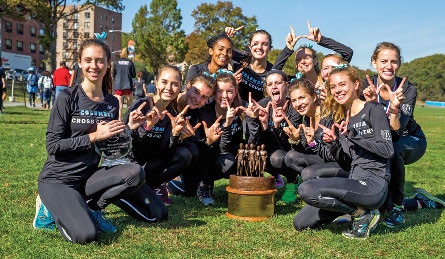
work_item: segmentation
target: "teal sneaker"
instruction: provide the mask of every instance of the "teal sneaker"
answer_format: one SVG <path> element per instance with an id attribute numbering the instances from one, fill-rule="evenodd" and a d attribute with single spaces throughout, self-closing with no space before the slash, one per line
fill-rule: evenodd
<path id="1" fill-rule="evenodd" d="M 386 226 L 391 227 L 393 227 L 404 223 L 405 221 L 405 208 L 404 210 L 403 206 L 399 206 L 394 204 L 394 206 L 389 212 L 389 216 L 384 219 L 383 222 Z"/>
<path id="2" fill-rule="evenodd" d="M 293 203 L 297 200 L 298 190 L 298 186 L 300 185 L 293 183 L 287 183 L 285 186 L 285 190 L 281 199 L 284 202 L 288 204 Z"/>
<path id="3" fill-rule="evenodd" d="M 413 197 L 415 199 L 422 205 L 422 208 L 425 208 L 440 209 L 445 207 L 445 201 L 442 200 L 434 196 L 425 190 L 420 188 L 415 190 L 417 191 L 416 192 Z"/>
<path id="4" fill-rule="evenodd" d="M 36 202 L 36 212 L 35 217 L 33 221 L 33 227 L 37 229 L 41 229 L 54 230 L 56 229 L 56 225 L 54 220 L 52 216 L 45 206 L 42 202 L 39 195 L 37 195 Z"/>
<path id="5" fill-rule="evenodd" d="M 360 239 L 364 239 L 370 236 L 371 233 L 377 226 L 378 221 L 380 217 L 380 212 L 376 209 L 374 210 L 368 211 L 363 215 L 359 217 L 352 217 L 353 220 L 352 225 L 352 229 L 344 231 L 342 235 L 347 238 Z"/>
<path id="6" fill-rule="evenodd" d="M 99 231 L 107 233 L 114 233 L 117 231 L 114 225 L 105 218 L 103 211 L 99 210 L 94 211 L 90 209 L 90 212 L 92 216 L 97 229 Z"/>

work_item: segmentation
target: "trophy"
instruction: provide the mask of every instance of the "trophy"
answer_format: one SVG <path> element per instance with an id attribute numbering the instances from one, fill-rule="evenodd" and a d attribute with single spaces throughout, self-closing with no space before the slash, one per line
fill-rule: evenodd
<path id="1" fill-rule="evenodd" d="M 110 167 L 118 165 L 130 163 L 130 160 L 126 156 L 131 148 L 131 129 L 125 129 L 124 131 L 109 138 L 95 143 L 95 149 L 98 154 L 102 157 L 102 161 L 101 166 L 106 167 Z"/>

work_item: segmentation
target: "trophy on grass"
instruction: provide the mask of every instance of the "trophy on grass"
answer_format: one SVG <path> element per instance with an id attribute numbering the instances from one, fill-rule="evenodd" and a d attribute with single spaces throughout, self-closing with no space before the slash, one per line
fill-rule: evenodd
<path id="1" fill-rule="evenodd" d="M 126 128 L 124 131 L 109 138 L 95 143 L 95 149 L 98 154 L 102 157 L 102 161 L 101 166 L 106 167 L 110 167 L 118 165 L 130 163 L 130 160 L 126 156 L 129 152 L 131 148 L 131 130 Z"/>

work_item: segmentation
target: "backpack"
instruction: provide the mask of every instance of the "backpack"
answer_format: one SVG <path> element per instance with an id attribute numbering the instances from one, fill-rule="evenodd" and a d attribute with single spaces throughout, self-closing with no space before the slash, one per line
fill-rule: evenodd
<path id="1" fill-rule="evenodd" d="M 28 80 L 27 80 L 29 85 L 32 86 L 38 86 L 38 81 L 39 77 L 35 74 L 31 74 L 28 76 Z"/>

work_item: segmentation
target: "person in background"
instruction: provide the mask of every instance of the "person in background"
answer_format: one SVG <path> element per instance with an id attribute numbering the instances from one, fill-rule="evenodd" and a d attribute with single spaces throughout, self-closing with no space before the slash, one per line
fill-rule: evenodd
<path id="1" fill-rule="evenodd" d="M 3 114 L 3 103 L 6 97 L 6 87 L 5 76 L 5 72 L 2 66 L 2 62 L 0 57 L 0 114 Z"/>
<path id="2" fill-rule="evenodd" d="M 76 62 L 73 67 L 73 71 L 72 72 L 69 86 L 72 87 L 76 85 L 81 83 L 83 79 L 82 75 L 82 71 L 77 62 Z"/>
<path id="3" fill-rule="evenodd" d="M 133 79 L 136 75 L 135 67 L 133 62 L 128 58 L 128 49 L 124 48 L 121 52 L 119 59 L 114 62 L 112 75 L 113 77 L 113 88 L 115 95 L 119 101 L 119 113 L 118 117 L 120 121 L 122 118 L 122 111 L 125 97 L 128 106 L 132 103 L 133 89 Z"/>
<path id="4" fill-rule="evenodd" d="M 111 203 L 126 195 L 135 191 L 143 184 L 145 176 L 143 169 L 137 164 L 131 163 L 108 167 L 99 167 L 100 156 L 95 150 L 95 142 L 102 141 L 122 132 L 127 127 L 131 130 L 136 130 L 145 117 L 138 111 L 131 113 L 127 126 L 117 119 L 118 101 L 111 93 L 112 85 L 111 70 L 111 52 L 108 46 L 103 41 L 95 39 L 88 39 L 81 43 L 79 50 L 79 62 L 85 78 L 81 84 L 64 90 L 60 93 L 50 114 L 46 136 L 46 148 L 48 155 L 38 178 L 38 191 L 39 195 L 36 200 L 36 214 L 33 224 L 34 228 L 45 229 L 54 229 L 56 224 L 62 236 L 69 242 L 83 244 L 89 243 L 98 240 L 98 231 L 110 233 L 116 232 L 116 228 L 104 217 L 103 210 Z"/>
<path id="5" fill-rule="evenodd" d="M 156 88 L 154 84 L 154 80 L 152 80 L 151 79 L 150 84 L 147 85 L 147 86 L 146 93 L 147 91 L 147 96 L 154 96 L 156 93 Z"/>
<path id="6" fill-rule="evenodd" d="M 53 88 L 53 84 L 52 79 L 50 72 L 46 71 L 44 71 L 39 79 L 40 84 L 38 85 L 41 85 L 43 100 L 43 108 L 45 108 L 50 109 L 51 105 L 51 100 Z"/>
<path id="7" fill-rule="evenodd" d="M 56 92 L 55 99 L 60 93 L 60 92 L 69 87 L 71 78 L 71 75 L 65 61 L 60 61 L 59 65 L 60 67 L 54 71 L 53 76 L 53 84 L 55 87 Z"/>
<path id="8" fill-rule="evenodd" d="M 139 71 L 137 74 L 137 78 L 133 79 L 133 86 L 135 99 L 137 100 L 146 96 L 149 96 L 147 91 L 145 81 L 142 77 L 143 75 L 142 71 Z"/>
<path id="9" fill-rule="evenodd" d="M 30 105 L 30 107 L 36 107 L 35 101 L 36 97 L 36 93 L 39 91 L 38 88 L 38 82 L 39 78 L 37 74 L 36 75 L 36 71 L 35 67 L 29 67 L 28 70 L 29 74 L 26 80 L 27 85 L 28 97 Z"/>

